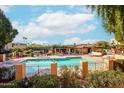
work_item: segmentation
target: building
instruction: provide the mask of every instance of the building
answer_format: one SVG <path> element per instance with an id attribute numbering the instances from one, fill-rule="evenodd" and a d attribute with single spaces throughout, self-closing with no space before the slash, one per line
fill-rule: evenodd
<path id="1" fill-rule="evenodd" d="M 18 48 L 23 49 L 27 47 L 27 44 L 21 43 L 7 43 L 9 44 L 5 45 L 4 49 L 6 50 Z"/>
<path id="2" fill-rule="evenodd" d="M 103 46 L 99 46 L 92 44 L 80 44 L 82 45 L 78 45 L 77 44 L 76 49 L 79 53 L 80 54 L 87 54 L 93 52 L 91 51 L 98 52 L 102 52 L 104 48 Z"/>
<path id="3" fill-rule="evenodd" d="M 77 44 L 76 49 L 79 53 L 80 54 L 87 54 L 91 52 L 92 50 L 92 45 L 90 44 L 80 44 L 82 45 L 78 45 Z"/>
<path id="4" fill-rule="evenodd" d="M 23 43 L 12 43 L 12 48 L 18 48 L 23 49 L 27 47 L 27 44 Z"/>
<path id="5" fill-rule="evenodd" d="M 78 45 L 72 45 L 58 46 L 48 46 L 50 47 L 46 46 L 40 48 L 32 49 L 32 53 L 36 55 L 73 55 L 77 54 L 81 55 L 91 53 L 92 51 L 96 52 L 100 52 L 103 51 L 104 47 L 92 44 L 82 44 Z M 10 43 L 6 45 L 5 48 L 6 50 L 18 48 L 23 49 L 27 47 L 27 45 L 23 43 Z"/>
<path id="6" fill-rule="evenodd" d="M 50 50 L 47 48 L 43 48 L 39 49 L 33 49 L 33 54 L 39 56 L 44 55 L 48 55 Z"/>
<path id="7" fill-rule="evenodd" d="M 76 47 L 72 46 L 65 46 L 63 47 L 58 47 L 54 48 L 55 54 L 77 54 Z"/>

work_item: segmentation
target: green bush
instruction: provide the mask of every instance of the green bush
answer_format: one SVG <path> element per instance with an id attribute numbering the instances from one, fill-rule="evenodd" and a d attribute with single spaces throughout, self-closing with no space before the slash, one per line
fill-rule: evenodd
<path id="1" fill-rule="evenodd" d="M 62 87 L 66 88 L 69 87 L 73 88 L 71 87 L 75 88 L 78 87 L 82 87 L 82 83 L 83 81 L 79 74 L 80 72 L 80 71 L 79 67 L 75 66 L 74 68 L 72 67 L 67 67 L 65 66 L 61 68 L 60 71 L 60 79 L 61 87 Z"/>
<path id="2" fill-rule="evenodd" d="M 52 88 L 59 87 L 60 83 L 59 85 L 59 80 L 57 76 L 51 75 L 45 75 L 43 76 L 34 76 L 30 78 L 31 83 L 32 81 L 33 86 L 31 87 L 38 88 Z"/>
<path id="3" fill-rule="evenodd" d="M 87 78 L 86 79 L 87 82 L 82 86 L 87 87 L 90 88 L 88 87 L 100 88 L 104 88 L 111 87 L 115 86 L 124 85 L 124 73 L 120 71 L 107 71 L 103 72 L 97 72 L 89 74 Z"/>
<path id="4" fill-rule="evenodd" d="M 0 69 L 0 82 L 7 82 L 15 79 L 15 68 L 13 67 L 3 67 L 1 68 Z"/>
<path id="5" fill-rule="evenodd" d="M 17 81 L 15 80 L 11 82 L 12 86 L 10 87 L 21 88 L 50 88 L 59 87 L 60 83 L 59 85 L 59 80 L 57 76 L 49 75 L 45 75 L 41 76 L 34 76 L 30 78 L 26 78 L 20 81 Z"/>
<path id="6" fill-rule="evenodd" d="M 124 60 L 118 59 L 116 61 L 115 59 L 114 65 L 114 69 L 117 70 L 118 69 L 124 72 Z"/>
<path id="7" fill-rule="evenodd" d="M 32 86 L 32 84 L 28 78 L 26 78 L 24 79 L 19 81 L 15 80 L 11 81 L 7 83 L 0 83 L 0 88 L 31 88 Z"/>
<path id="8" fill-rule="evenodd" d="M 18 81 L 15 80 L 10 83 L 14 86 L 11 87 L 20 88 L 31 88 L 33 84 L 30 80 L 29 78 L 25 78 L 25 79 Z"/>
<path id="9" fill-rule="evenodd" d="M 16 84 L 14 82 L 16 81 L 10 81 L 12 82 L 4 83 L 0 83 L 0 88 L 17 88 Z"/>
<path id="10" fill-rule="evenodd" d="M 35 76 L 34 76 L 30 78 L 26 78 L 22 80 L 18 81 L 15 80 L 4 84 L 5 83 L 1 84 L 0 82 L 0 87 L 4 87 L 21 88 L 61 88 L 59 87 L 66 88 L 106 88 L 116 86 L 124 85 L 124 73 L 120 71 L 116 70 L 118 71 L 111 71 L 97 72 L 89 73 L 89 75 L 87 77 L 83 78 L 80 76 L 80 69 L 77 67 L 67 67 L 65 66 L 61 68 L 59 74 L 58 72 L 58 76 L 51 75 Z"/>

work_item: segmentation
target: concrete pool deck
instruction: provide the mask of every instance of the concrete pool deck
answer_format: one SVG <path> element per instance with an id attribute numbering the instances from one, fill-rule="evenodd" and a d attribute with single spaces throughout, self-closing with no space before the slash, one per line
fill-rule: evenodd
<path id="1" fill-rule="evenodd" d="M 83 58 L 87 60 L 87 61 L 91 61 L 100 62 L 104 62 L 104 61 L 103 57 L 95 57 L 87 55 L 83 55 Z"/>
<path id="2" fill-rule="evenodd" d="M 48 56 L 34 57 L 27 57 L 19 58 L 8 61 L 6 62 L 18 62 L 18 63 L 26 60 L 35 59 L 50 59 L 63 58 L 61 59 L 66 58 L 72 58 L 81 57 L 87 60 L 88 61 L 102 62 L 104 61 L 103 58 L 104 57 L 92 57 L 88 55 L 69 55 L 67 56 Z"/>
<path id="3" fill-rule="evenodd" d="M 86 62 L 87 60 L 87 62 L 96 63 L 105 63 L 103 62 L 107 63 L 109 59 L 109 57 L 110 57 L 114 56 L 116 60 L 117 59 L 124 59 L 124 56 L 122 55 L 107 55 L 99 57 L 92 56 L 88 55 L 71 55 L 59 56 L 53 55 L 55 56 L 47 56 L 33 57 L 25 57 L 21 58 L 13 59 L 0 63 L 0 67 L 6 66 L 10 66 L 15 65 L 27 60 L 36 59 L 49 59 L 60 58 L 64 59 L 62 58 L 70 58 L 81 57 L 84 59 L 82 61 Z"/>
<path id="4" fill-rule="evenodd" d="M 82 55 L 70 55 L 66 56 L 47 56 L 33 57 L 29 57 L 17 58 L 6 61 L 0 63 L 0 67 L 5 66 L 9 66 L 10 64 L 10 66 L 18 64 L 21 62 L 25 61 L 25 60 L 38 59 L 50 59 L 63 58 L 61 59 L 65 58 L 69 58 L 82 57 Z"/>
<path id="5" fill-rule="evenodd" d="M 27 57 L 14 59 L 7 61 L 3 62 L 3 64 L 0 64 L 0 67 L 9 67 L 14 66 L 24 61 L 34 59 L 49 59 L 60 58 L 64 59 L 62 58 L 72 58 L 81 57 L 84 58 L 80 61 L 85 62 L 89 62 L 89 66 L 90 70 L 89 68 L 89 71 L 104 70 L 100 68 L 104 68 L 105 71 L 106 69 L 106 65 L 103 63 L 105 63 L 103 57 L 92 57 L 88 55 L 70 55 L 68 56 L 48 56 L 34 57 Z M 31 76 L 38 73 L 38 74 L 43 75 L 45 72 L 45 74 L 50 72 L 50 70 L 45 68 L 41 68 L 37 66 L 36 68 L 40 69 L 37 71 L 33 70 L 33 75 L 32 73 L 26 73 L 26 76 L 30 77 Z M 30 68 L 34 69 L 31 67 L 33 66 L 28 65 L 27 64 L 27 69 Z M 94 67 L 92 68 L 90 68 L 91 65 L 92 66 Z M 97 69 L 96 67 L 97 65 Z M 59 67 L 58 68 L 59 70 Z"/>

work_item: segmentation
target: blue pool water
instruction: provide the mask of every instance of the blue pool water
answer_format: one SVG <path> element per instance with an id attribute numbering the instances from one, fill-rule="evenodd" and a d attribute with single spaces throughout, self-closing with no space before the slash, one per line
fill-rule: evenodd
<path id="1" fill-rule="evenodd" d="M 65 66 L 63 65 L 70 66 L 75 66 L 80 64 L 80 61 L 83 59 L 80 57 L 78 58 L 64 58 L 58 59 L 60 58 L 56 59 L 35 59 L 27 60 L 22 63 L 25 63 L 27 65 L 32 65 L 30 66 L 37 65 L 41 66 L 45 68 L 50 68 L 50 64 L 53 62 L 56 62 L 58 67 Z"/>
<path id="2" fill-rule="evenodd" d="M 75 58 L 64 58 L 50 59 L 35 59 L 27 60 L 21 63 L 26 64 L 26 72 L 29 73 L 33 73 L 38 72 L 39 69 L 43 69 L 43 68 L 47 69 L 51 69 L 50 68 L 52 62 L 56 62 L 57 63 L 57 67 L 68 66 L 79 66 L 80 65 L 80 61 L 84 60 L 83 59 L 82 57 L 79 57 Z"/>

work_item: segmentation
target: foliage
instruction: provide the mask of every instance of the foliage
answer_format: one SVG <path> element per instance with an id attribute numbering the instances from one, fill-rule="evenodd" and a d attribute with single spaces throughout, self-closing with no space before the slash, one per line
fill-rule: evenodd
<path id="1" fill-rule="evenodd" d="M 88 87 L 100 88 L 104 88 L 111 87 L 115 86 L 124 85 L 124 73 L 120 71 L 107 71 L 103 72 L 97 72 L 89 74 L 89 75 L 86 79 L 87 83 L 84 84 L 84 87 L 90 88 Z"/>
<path id="2" fill-rule="evenodd" d="M 13 86 L 11 87 L 22 88 L 32 88 L 30 87 L 35 88 L 50 88 L 59 87 L 60 83 L 59 85 L 59 80 L 57 76 L 49 75 L 45 75 L 41 76 L 34 76 L 30 78 L 26 78 L 20 81 L 15 81 L 11 82 Z"/>
<path id="3" fill-rule="evenodd" d="M 36 50 L 34 49 L 38 50 L 36 49 L 42 49 L 44 47 L 42 45 L 38 44 L 30 44 L 32 45 L 28 45 L 27 48 L 30 49 Z"/>
<path id="4" fill-rule="evenodd" d="M 124 72 L 124 60 L 120 59 L 116 59 L 118 60 L 115 60 L 114 65 L 114 69 L 117 70 L 119 69 L 120 70 L 123 72 Z"/>
<path id="5" fill-rule="evenodd" d="M 67 67 L 65 66 L 61 68 L 60 73 L 60 77 L 61 87 L 67 88 L 68 86 L 68 88 L 71 87 L 76 88 L 77 87 L 81 87 L 82 85 L 83 80 L 82 80 L 80 75 L 80 71 L 79 67 L 75 66 L 74 68 L 72 67 Z"/>
<path id="6" fill-rule="evenodd" d="M 0 88 L 19 88 L 18 82 L 20 81 L 12 80 L 14 81 L 12 81 L 5 83 L 0 83 Z"/>
<path id="7" fill-rule="evenodd" d="M 106 88 L 115 86 L 119 86 L 124 85 L 124 73 L 118 70 L 116 71 L 110 71 L 98 72 L 98 71 L 90 73 L 89 74 L 87 77 L 83 78 L 81 77 L 80 73 L 80 69 L 77 67 L 71 68 L 73 67 L 69 67 L 63 66 L 65 67 L 62 67 L 58 75 L 58 76 L 51 75 L 35 76 L 18 81 L 15 80 L 10 82 L 9 83 L 2 86 L 0 82 L 0 87 L 7 87 L 24 88 L 62 88 L 60 87 L 65 88 Z"/>
<path id="8" fill-rule="evenodd" d="M 18 33 L 16 29 L 13 29 L 13 28 L 9 20 L 4 14 L 2 10 L 0 8 L 0 50 L 2 50 L 7 43 L 12 42 L 15 37 Z"/>
<path id="9" fill-rule="evenodd" d="M 19 48 L 15 48 L 14 51 L 19 52 L 23 52 L 24 50 Z"/>
<path id="10" fill-rule="evenodd" d="M 56 45 L 58 44 L 52 45 L 44 45 L 36 44 L 32 44 L 27 46 L 29 47 L 27 48 L 35 50 L 42 49 L 49 49 L 60 48 L 69 47 L 71 46 L 63 45 Z M 73 46 L 72 45 L 72 47 L 73 47 Z"/>
<path id="11" fill-rule="evenodd" d="M 31 78 L 30 79 L 33 85 L 32 87 L 37 88 L 47 88 L 45 87 L 49 88 L 52 88 L 59 87 L 59 81 L 57 76 L 51 75 L 45 75 L 43 76 L 35 76 Z"/>
<path id="12" fill-rule="evenodd" d="M 20 81 L 14 80 L 7 83 L 0 83 L 0 88 L 31 88 L 32 87 L 32 83 L 31 83 L 29 78 L 24 78 L 24 79 Z"/>
<path id="13" fill-rule="evenodd" d="M 96 11 L 97 15 L 101 17 L 103 21 L 103 25 L 107 32 L 112 33 L 114 33 L 115 37 L 115 39 L 119 42 L 123 42 L 124 40 L 124 6 L 122 5 L 115 5 L 117 6 L 113 5 L 108 5 L 110 6 L 106 5 L 93 5 L 91 6 L 87 6 L 90 8 L 94 11 Z"/>
<path id="14" fill-rule="evenodd" d="M 11 80 L 14 80 L 15 78 L 15 72 L 14 67 L 3 67 L 1 68 L 0 69 L 0 82 L 7 82 Z"/>
<path id="15" fill-rule="evenodd" d="M 19 88 L 29 88 L 33 86 L 33 84 L 30 80 L 30 78 L 26 78 L 20 81 L 17 81 L 15 80 L 11 82 L 12 86 L 12 87 Z"/>
<path id="16" fill-rule="evenodd" d="M 43 50 L 48 50 L 48 54 L 51 55 L 55 55 L 55 48 L 63 48 L 70 47 L 74 48 L 74 46 L 64 45 L 56 45 L 58 44 L 52 45 L 45 45 L 35 44 L 32 44 L 28 45 L 27 49 L 36 50 L 40 50 L 45 49 Z"/>
<path id="17" fill-rule="evenodd" d="M 19 55 L 19 56 L 23 57 L 21 56 L 26 57 L 28 55 L 29 55 L 33 56 L 32 49 L 26 48 L 27 49 L 13 48 L 15 49 L 11 49 L 8 51 L 6 53 L 8 57 L 13 57 L 13 54 L 11 54 L 15 52 L 20 54 Z"/>
<path id="18" fill-rule="evenodd" d="M 106 48 L 109 48 L 110 46 L 109 42 L 105 41 L 99 41 L 95 43 L 98 47 L 99 46 Z"/>

